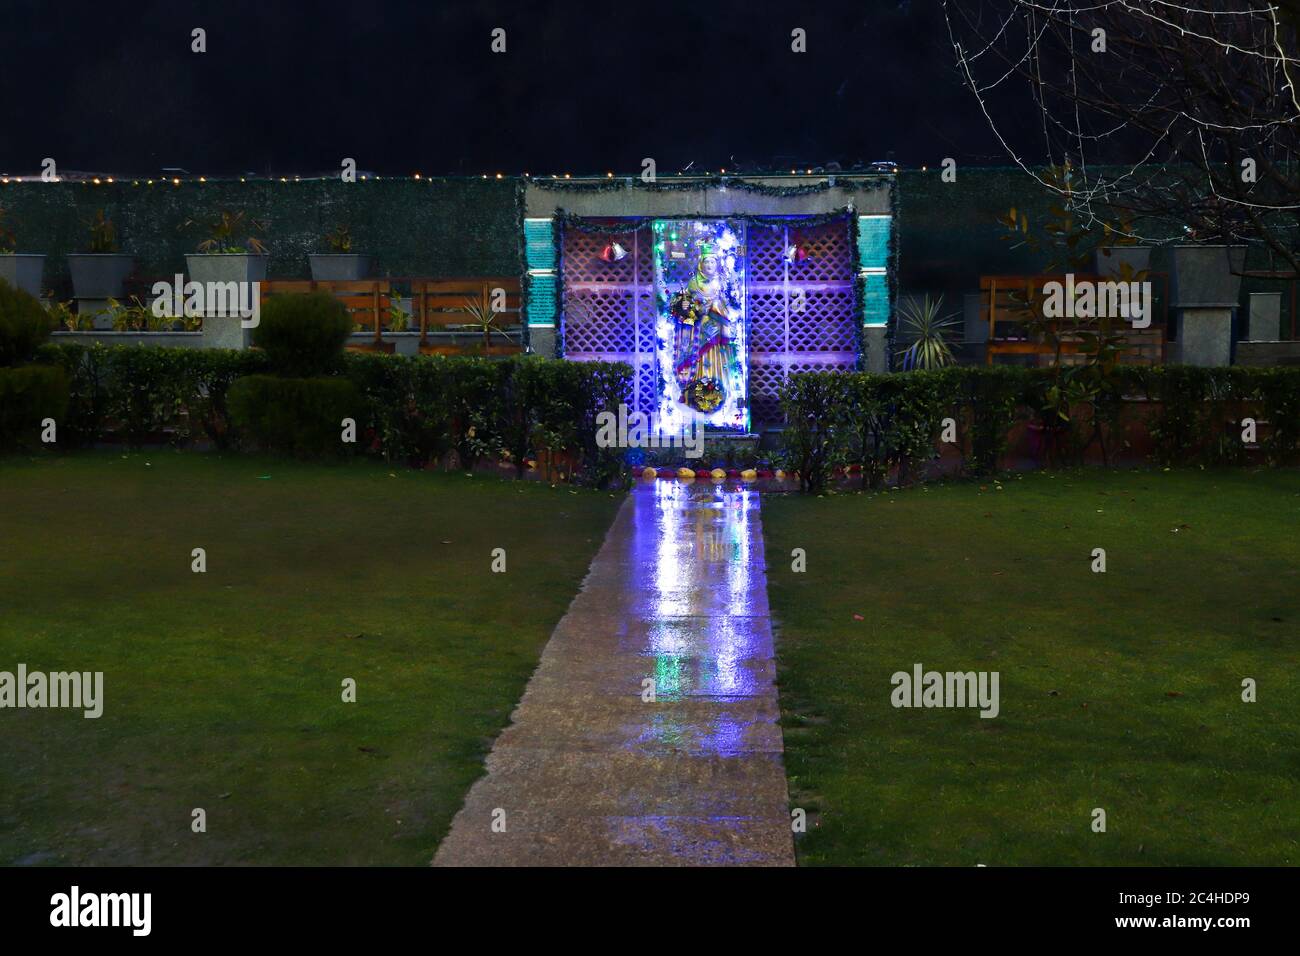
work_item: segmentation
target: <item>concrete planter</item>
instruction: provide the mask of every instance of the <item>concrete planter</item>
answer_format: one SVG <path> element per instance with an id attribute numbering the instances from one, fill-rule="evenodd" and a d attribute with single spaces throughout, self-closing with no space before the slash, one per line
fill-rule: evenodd
<path id="1" fill-rule="evenodd" d="M 370 275 L 371 256 L 356 254 L 309 254 L 310 267 L 313 280 L 322 281 L 357 281 L 365 279 Z"/>
<path id="2" fill-rule="evenodd" d="M 109 298 L 121 299 L 124 282 L 134 269 L 135 257 L 125 254 L 69 254 L 67 258 L 73 286 L 75 299 L 105 300 Z"/>
<path id="3" fill-rule="evenodd" d="M 243 283 L 262 282 L 266 280 L 268 255 L 237 254 L 191 254 L 186 256 L 190 281 L 202 283 Z M 202 327 L 202 340 L 204 348 L 246 349 L 251 341 L 251 326 L 246 327 L 238 316 L 205 316 Z"/>
<path id="4" fill-rule="evenodd" d="M 1173 260 L 1172 281 L 1173 290 L 1172 305 L 1176 308 L 1236 308 L 1239 303 L 1242 271 L 1245 263 L 1246 246 L 1204 245 L 1200 246 L 1177 246 L 1172 249 Z"/>
<path id="5" fill-rule="evenodd" d="M 1280 341 L 1281 298 L 1282 292 L 1273 293 L 1250 293 L 1248 297 L 1249 303 L 1249 341 L 1271 342 Z"/>
<path id="6" fill-rule="evenodd" d="M 42 254 L 2 254 L 0 258 L 0 278 L 9 284 L 39 299 L 42 293 L 43 265 L 46 257 Z"/>
<path id="7" fill-rule="evenodd" d="M 213 282 L 259 282 L 266 281 L 268 256 L 242 253 L 231 254 L 190 254 L 186 256 L 190 280 L 202 283 Z"/>
<path id="8" fill-rule="evenodd" d="M 1140 246 L 1112 246 L 1110 247 L 1100 247 L 1094 251 L 1094 268 L 1097 276 L 1107 279 L 1117 279 L 1121 277 L 1124 265 L 1128 264 L 1133 275 L 1150 269 L 1151 248 Z"/>

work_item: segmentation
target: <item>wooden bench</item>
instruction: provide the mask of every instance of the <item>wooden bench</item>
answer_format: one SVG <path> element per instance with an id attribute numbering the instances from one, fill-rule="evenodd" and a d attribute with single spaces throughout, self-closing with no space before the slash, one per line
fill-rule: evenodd
<path id="1" fill-rule="evenodd" d="M 1056 354 L 1057 346 L 1032 335 L 1034 326 L 1045 323 L 1060 336 L 1059 350 L 1062 364 L 1081 364 L 1087 360 L 1081 352 L 1082 341 L 1070 331 L 1076 320 L 1067 318 L 1048 320 L 1042 315 L 1043 285 L 1055 281 L 1065 284 L 1065 275 L 992 275 L 980 277 L 980 318 L 988 327 L 986 364 L 993 365 L 997 355 L 1033 355 L 1039 365 Z M 1123 332 L 1126 348 L 1119 360 L 1123 364 L 1164 364 L 1166 349 L 1164 323 L 1153 318 L 1150 327 L 1143 329 L 1129 328 Z M 1074 283 L 1108 281 L 1103 277 L 1075 273 Z"/>

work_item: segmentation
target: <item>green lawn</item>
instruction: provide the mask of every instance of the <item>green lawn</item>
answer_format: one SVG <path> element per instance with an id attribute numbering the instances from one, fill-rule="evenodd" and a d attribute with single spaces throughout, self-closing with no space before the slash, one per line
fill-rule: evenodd
<path id="1" fill-rule="evenodd" d="M 797 841 L 802 863 L 890 865 L 1235 865 L 1300 863 L 1300 472 L 1089 472 L 810 499 L 768 496 L 763 505 L 771 603 L 778 623 L 778 666 L 792 805 L 810 810 L 809 832 Z M 982 720 L 975 710 L 893 708 L 890 677 L 920 662 L 927 670 L 1000 672 L 1001 716 Z M 807 573 L 791 572 L 792 548 L 807 549 Z M 1258 703 L 1242 703 L 1242 679 L 1257 680 Z M 1106 549 L 1107 573 L 1091 573 L 1091 551 Z M 1106 833 L 1092 833 L 1092 809 L 1107 811 Z"/>
<path id="2" fill-rule="evenodd" d="M 619 502 L 614 495 L 459 475 L 436 475 L 373 465 L 299 465 L 280 460 L 160 451 L 142 454 L 97 453 L 58 458 L 0 460 L 0 669 L 104 671 L 106 704 L 98 721 L 69 710 L 0 710 L 0 864 L 425 864 L 431 859 L 496 733 L 505 724 L 553 627 L 574 594 Z M 191 550 L 206 548 L 207 573 L 191 573 Z M 506 549 L 507 572 L 489 572 L 493 548 Z M 192 809 L 206 809 L 207 833 L 191 832 Z M 357 681 L 357 703 L 341 702 L 343 679 Z"/>

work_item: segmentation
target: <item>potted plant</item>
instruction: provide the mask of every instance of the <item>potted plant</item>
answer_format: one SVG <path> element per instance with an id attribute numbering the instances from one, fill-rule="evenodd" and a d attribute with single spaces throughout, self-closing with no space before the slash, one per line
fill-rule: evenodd
<path id="1" fill-rule="evenodd" d="M 118 332 L 137 332 L 161 330 L 159 322 L 153 315 L 150 307 L 140 300 L 138 296 L 132 296 L 128 303 L 122 303 L 111 297 L 108 301 L 108 312 L 112 330 Z"/>
<path id="2" fill-rule="evenodd" d="M 67 258 L 76 299 L 103 300 L 121 297 L 124 282 L 134 268 L 134 257 L 118 252 L 116 228 L 111 220 L 106 217 L 103 209 L 99 209 L 88 227 L 89 239 L 88 252 L 71 254 Z"/>
<path id="3" fill-rule="evenodd" d="M 0 207 L 0 279 L 38 299 L 41 297 L 42 288 L 43 266 L 45 258 L 44 254 L 20 254 L 16 252 L 16 236 L 7 223 L 5 210 Z"/>
<path id="4" fill-rule="evenodd" d="M 365 279 L 370 272 L 371 258 L 366 255 L 353 253 L 349 227 L 341 224 L 324 237 L 331 252 L 309 254 L 312 279 L 318 281 L 355 281 Z"/>
<path id="5" fill-rule="evenodd" d="M 47 305 L 47 312 L 49 313 L 53 330 L 71 332 L 92 331 L 94 327 L 94 316 L 73 311 L 71 302 L 50 301 Z"/>
<path id="6" fill-rule="evenodd" d="M 403 305 L 403 300 L 393 294 L 389 300 L 387 328 L 392 332 L 403 332 L 408 331 L 412 315 Z"/>
<path id="7" fill-rule="evenodd" d="M 227 211 L 220 214 L 206 225 L 208 237 L 198 245 L 198 253 L 186 255 L 190 279 L 199 283 L 217 282 L 258 282 L 266 280 L 268 256 L 265 247 L 254 233 L 265 231 L 265 224 L 256 220 L 246 220 L 245 212 L 233 213 Z M 187 227 L 195 224 L 192 220 L 185 223 Z"/>

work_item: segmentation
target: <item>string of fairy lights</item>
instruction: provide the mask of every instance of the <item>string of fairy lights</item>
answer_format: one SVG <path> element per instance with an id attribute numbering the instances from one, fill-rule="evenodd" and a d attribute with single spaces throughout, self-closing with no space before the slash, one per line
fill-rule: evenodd
<path id="1" fill-rule="evenodd" d="M 390 182 L 405 181 L 434 183 L 470 180 L 518 180 L 543 186 L 571 183 L 576 187 L 618 188 L 628 185 L 650 188 L 679 188 L 675 184 L 709 184 L 718 182 L 757 190 L 803 188 L 772 186 L 747 180 L 816 177 L 842 186 L 861 181 L 876 181 L 883 175 L 892 175 L 893 170 L 828 172 L 811 168 L 782 171 L 748 172 L 741 176 L 724 168 L 717 172 L 677 172 L 666 177 L 646 180 L 639 174 L 618 175 L 611 171 L 604 174 L 554 174 L 535 176 L 526 171 L 521 174 L 427 175 L 417 171 L 409 175 L 379 175 L 371 173 L 357 173 L 354 180 L 343 180 L 339 174 L 266 176 L 192 176 L 125 177 L 112 175 L 75 176 L 0 175 L 0 185 L 35 183 L 91 186 L 125 184 L 140 187 L 241 183 L 364 182 Z"/>

